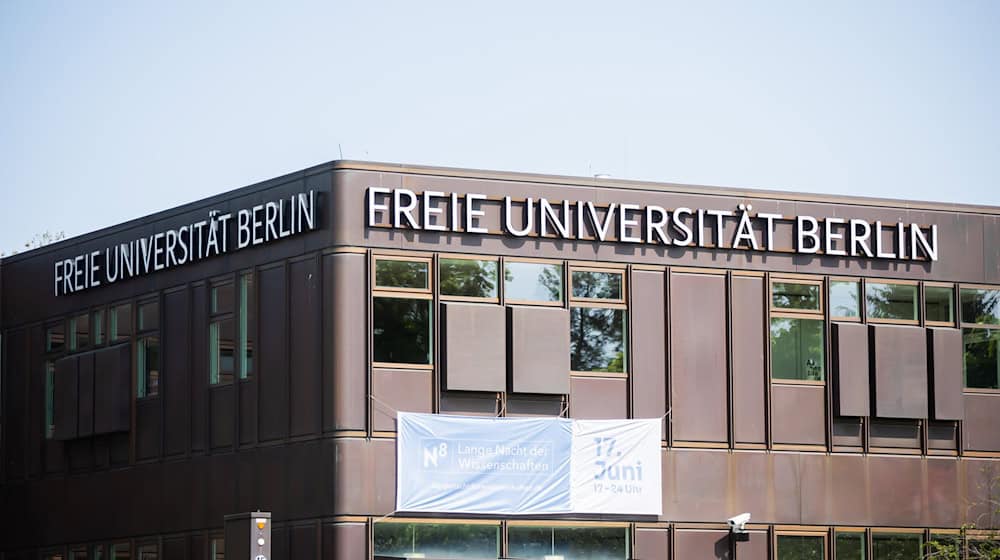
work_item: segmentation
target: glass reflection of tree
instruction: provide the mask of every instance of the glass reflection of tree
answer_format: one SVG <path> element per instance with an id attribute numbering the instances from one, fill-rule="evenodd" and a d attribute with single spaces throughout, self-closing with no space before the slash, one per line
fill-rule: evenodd
<path id="1" fill-rule="evenodd" d="M 896 284 L 868 284 L 866 299 L 868 316 L 874 318 L 899 319 L 916 320 L 916 286 Z"/>
<path id="2" fill-rule="evenodd" d="M 1000 388 L 1000 341 L 1000 329 L 974 328 L 963 329 L 964 347 L 964 362 L 967 386 L 977 388 Z M 963 290 L 962 299 L 962 323 L 995 324 L 1000 313 L 1000 290 Z"/>
<path id="3" fill-rule="evenodd" d="M 778 540 L 778 556 L 779 560 L 824 560 L 824 541 L 822 537 L 818 536 L 805 536 L 779 535 Z"/>
<path id="4" fill-rule="evenodd" d="M 421 552 L 431 557 L 463 559 L 482 558 L 496 558 L 498 551 L 498 527 L 494 525 L 380 523 L 375 526 L 375 554 L 380 555 L 402 556 L 407 553 Z"/>
<path id="5" fill-rule="evenodd" d="M 386 287 L 417 288 L 427 288 L 427 263 L 419 261 L 384 260 L 379 258 L 376 262 L 376 273 L 377 285 Z"/>
<path id="6" fill-rule="evenodd" d="M 498 263 L 494 261 L 485 261 L 461 259 L 444 259 L 440 260 L 440 289 L 442 294 L 455 296 L 488 297 L 496 296 L 497 290 L 497 273 Z"/>
<path id="7" fill-rule="evenodd" d="M 824 377 L 822 321 L 809 319 L 773 318 L 771 324 L 772 372 L 775 378 L 810 380 L 820 380 Z"/>
<path id="8" fill-rule="evenodd" d="M 563 281 L 562 274 L 562 266 L 549 265 L 544 267 L 538 278 L 541 285 L 548 293 L 551 301 L 562 301 L 562 285 Z"/>
<path id="9" fill-rule="evenodd" d="M 377 297 L 374 300 L 374 325 L 376 361 L 421 364 L 429 364 L 430 342 L 430 300 Z"/>
<path id="10" fill-rule="evenodd" d="M 913 560 L 921 558 L 922 554 L 922 538 L 918 535 L 878 535 L 873 538 L 873 558 L 880 560 Z"/>
<path id="11" fill-rule="evenodd" d="M 578 371 L 624 372 L 624 311 L 620 309 L 593 307 L 573 307 L 570 317 L 571 347 L 571 370 Z M 573 273 L 572 291 L 574 297 L 592 299 L 617 299 L 621 297 L 621 275 L 596 272 L 578 271 Z"/>

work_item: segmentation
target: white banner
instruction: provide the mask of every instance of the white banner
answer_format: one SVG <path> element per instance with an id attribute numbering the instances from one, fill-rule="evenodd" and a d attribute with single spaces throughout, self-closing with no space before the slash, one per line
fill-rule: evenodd
<path id="1" fill-rule="evenodd" d="M 661 419 L 647 419 L 643 420 L 573 420 L 571 472 L 571 501 L 573 511 L 590 513 L 660 515 L 662 511 L 661 466 Z"/>

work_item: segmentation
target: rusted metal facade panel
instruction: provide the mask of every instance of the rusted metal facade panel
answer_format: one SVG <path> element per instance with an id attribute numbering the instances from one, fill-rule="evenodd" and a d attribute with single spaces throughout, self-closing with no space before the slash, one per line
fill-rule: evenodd
<path id="1" fill-rule="evenodd" d="M 670 350 L 673 434 L 674 440 L 706 442 L 726 442 L 728 438 L 728 385 L 727 381 L 725 279 L 719 276 L 684 274 L 672 274 L 670 281 Z"/>
<path id="2" fill-rule="evenodd" d="M 774 442 L 784 444 L 826 445 L 826 387 L 821 385 L 784 385 L 772 384 L 771 390 L 772 408 L 772 434 Z"/>
<path id="3" fill-rule="evenodd" d="M 927 339 L 923 329 L 915 327 L 888 325 L 874 325 L 870 327 L 870 347 L 874 385 L 874 415 L 883 418 L 918 419 L 928 417 Z"/>
<path id="4" fill-rule="evenodd" d="M 766 342 L 764 326 L 765 307 L 763 278 L 733 277 L 731 305 L 733 422 L 734 440 L 740 443 L 764 443 L 766 439 L 766 374 L 764 350 Z"/>
<path id="5" fill-rule="evenodd" d="M 572 418 L 595 419 L 607 419 L 624 418 L 628 416 L 627 380 L 623 379 L 596 378 L 586 377 L 573 377 L 570 381 L 569 410 Z"/>
<path id="6" fill-rule="evenodd" d="M 832 323 L 832 350 L 834 374 L 833 384 L 834 390 L 834 405 L 839 416 L 868 416 L 870 412 L 869 398 L 871 391 L 869 375 L 869 339 L 867 326 L 861 324 L 843 323 Z"/>
<path id="7" fill-rule="evenodd" d="M 507 357 L 505 340 L 506 334 L 506 314 L 504 308 L 496 305 L 444 303 L 441 306 L 442 354 L 444 385 L 448 391 L 483 391 L 502 392 L 506 389 Z"/>
<path id="8" fill-rule="evenodd" d="M 632 325 L 631 335 L 631 373 L 633 413 L 636 418 L 658 417 L 664 415 L 667 409 L 666 372 L 666 310 L 664 276 L 663 271 L 631 271 L 631 305 L 630 309 Z"/>
<path id="9" fill-rule="evenodd" d="M 512 393 L 569 394 L 569 311 L 562 309 L 531 307 L 508 307 L 508 339 L 511 346 L 509 353 L 510 389 Z"/>
<path id="10" fill-rule="evenodd" d="M 432 372 L 425 370 L 395 369 L 375 369 L 372 374 L 373 384 L 373 429 L 377 431 L 396 431 L 396 412 L 415 412 L 428 413 L 432 411 L 433 387 L 433 379 Z"/>
<path id="11" fill-rule="evenodd" d="M 963 380 L 963 344 L 961 330 L 955 329 L 929 328 L 928 333 L 928 346 L 931 388 L 932 418 L 939 420 L 960 420 L 964 419 Z"/>
<path id="12" fill-rule="evenodd" d="M 966 449 L 977 451 L 1000 452 L 1000 400 L 1000 394 L 988 394 L 966 393 L 964 397 L 965 409 L 965 420 L 962 424 L 964 428 L 964 445 Z"/>

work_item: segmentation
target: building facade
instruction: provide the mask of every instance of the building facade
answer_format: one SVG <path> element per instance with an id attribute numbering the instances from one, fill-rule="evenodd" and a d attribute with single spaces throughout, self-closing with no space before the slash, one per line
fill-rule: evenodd
<path id="1" fill-rule="evenodd" d="M 0 559 L 223 559 L 223 516 L 257 510 L 272 512 L 272 558 L 376 558 L 701 559 L 918 559 L 926 540 L 953 538 L 966 523 L 985 529 L 1000 524 L 995 508 L 1000 487 L 1000 208 L 897 201 L 337 161 L 3 259 L 0 263 L 2 350 L 0 485 Z M 395 510 L 397 411 L 488 417 L 661 418 L 661 516 L 596 515 L 508 516 L 415 513 Z M 752 516 L 743 540 L 731 535 L 726 520 L 745 511 Z"/>

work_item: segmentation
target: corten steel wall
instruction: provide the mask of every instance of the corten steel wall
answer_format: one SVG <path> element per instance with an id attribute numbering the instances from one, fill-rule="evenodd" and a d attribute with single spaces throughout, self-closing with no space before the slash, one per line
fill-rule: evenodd
<path id="1" fill-rule="evenodd" d="M 353 558 L 367 547 L 366 517 L 380 517 L 394 510 L 394 410 L 494 415 L 498 409 L 494 374 L 462 379 L 462 383 L 491 382 L 488 391 L 445 391 L 444 356 L 437 355 L 433 371 L 370 367 L 369 249 L 535 257 L 641 265 L 629 269 L 630 378 L 546 380 L 546 386 L 566 386 L 570 415 L 584 417 L 672 415 L 665 425 L 663 521 L 718 523 L 737 512 L 752 511 L 754 523 L 955 528 L 979 512 L 965 510 L 999 461 L 985 457 L 934 456 L 897 433 L 930 418 L 929 405 L 946 403 L 950 417 L 963 405 L 964 421 L 934 424 L 939 432 L 963 426 L 962 436 L 942 437 L 941 451 L 1000 453 L 1000 395 L 967 393 L 927 399 L 915 414 L 909 401 L 901 404 L 902 419 L 879 425 L 873 437 L 899 446 L 899 454 L 781 451 L 782 444 L 829 452 L 838 441 L 850 446 L 851 417 L 836 417 L 832 380 L 824 387 L 769 386 L 767 375 L 767 276 L 738 276 L 732 270 L 1000 284 L 1000 216 L 997 209 L 893 208 L 870 202 L 813 202 L 763 193 L 605 182 L 340 162 L 317 167 L 5 260 L 0 273 L 4 368 L 0 551 L 168 534 L 162 541 L 163 557 L 198 558 L 207 550 L 207 531 L 221 529 L 223 514 L 260 509 L 275 513 L 274 557 L 306 557 Z M 728 209 L 749 201 L 756 211 L 938 224 L 941 259 L 935 264 L 735 251 L 365 228 L 365 188 L 373 186 L 510 196 Z M 163 370 L 160 397 L 132 402 L 127 433 L 44 440 L 44 325 L 48 319 L 155 293 L 159 301 Z M 319 191 L 319 230 L 73 295 L 52 296 L 52 262 L 205 218 L 208 209 L 238 209 L 310 189 Z M 257 303 L 255 373 L 247 381 L 208 386 L 208 281 L 253 268 L 256 272 Z M 505 395 L 506 414 L 560 414 L 561 396 L 511 393 Z M 724 533 L 676 531 L 672 546 L 678 559 L 715 546 Z M 655 551 L 672 537 L 654 526 L 636 530 L 636 548 Z M 902 366 L 875 371 L 896 384 L 921 371 Z M 896 365 L 876 344 L 882 337 L 871 334 L 872 364 Z M 99 370 L 74 390 L 92 390 L 97 403 Z M 763 532 L 739 552 L 768 550 Z M 778 247 L 790 247 L 791 224 L 782 224 Z M 488 202 L 486 223 L 499 223 L 499 205 Z M 482 354 L 512 361 L 503 349 Z M 948 355 L 928 338 L 935 356 Z"/>

